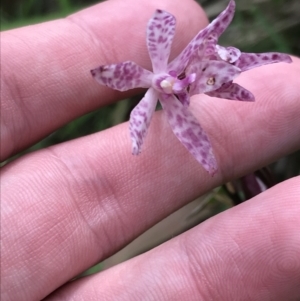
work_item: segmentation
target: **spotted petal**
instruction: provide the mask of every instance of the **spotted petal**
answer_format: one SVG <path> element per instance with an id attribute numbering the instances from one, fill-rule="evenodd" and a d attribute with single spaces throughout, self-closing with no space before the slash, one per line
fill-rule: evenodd
<path id="1" fill-rule="evenodd" d="M 281 62 L 291 63 L 292 61 L 290 57 L 286 54 L 271 52 L 273 53 L 242 53 L 239 58 L 234 64 L 236 66 L 242 70 L 243 71 L 244 71 L 257 67 L 268 64 L 276 63 Z"/>
<path id="2" fill-rule="evenodd" d="M 236 76 L 240 74 L 240 69 L 228 63 L 221 61 L 209 61 L 204 61 L 195 63 L 190 66 L 189 74 L 191 72 L 196 73 L 197 76 L 195 82 L 191 85 L 190 90 L 190 96 L 197 94 L 206 93 L 217 89 L 221 87 L 225 83 L 232 81 Z"/>
<path id="3" fill-rule="evenodd" d="M 172 43 L 175 31 L 176 20 L 174 16 L 169 13 L 165 11 L 160 10 L 156 10 L 155 14 L 150 20 L 148 24 L 147 31 L 147 45 L 149 54 L 152 62 L 154 74 L 155 73 L 166 71 Z"/>
<path id="4" fill-rule="evenodd" d="M 202 44 L 204 40 L 211 34 L 215 34 L 218 39 L 231 22 L 234 15 L 235 9 L 235 4 L 234 0 L 231 0 L 228 5 L 226 9 L 213 21 L 206 27 L 199 32 L 194 38 L 181 53 L 181 54 L 172 61 L 168 66 L 168 71 L 173 70 L 180 74 L 184 70 L 188 63 L 190 59 Z"/>
<path id="5" fill-rule="evenodd" d="M 214 97 L 232 100 L 247 101 L 254 101 L 255 99 L 254 95 L 252 93 L 241 86 L 235 83 L 230 82 L 223 85 L 218 89 L 207 93 L 206 94 L 212 97 Z"/>
<path id="6" fill-rule="evenodd" d="M 238 49 L 234 47 L 223 47 L 219 45 L 216 45 L 216 49 L 218 54 L 221 59 L 227 62 L 232 63 L 236 62 L 239 58 L 241 54 L 241 51 Z"/>
<path id="7" fill-rule="evenodd" d="M 180 141 L 203 167 L 212 175 L 217 171 L 217 164 L 212 148 L 211 144 L 207 136 L 197 120 L 179 100 L 173 95 L 161 94 L 160 99 L 163 109 L 163 110 L 167 117 L 169 123 L 174 133 Z"/>
<path id="8" fill-rule="evenodd" d="M 106 65 L 101 66 L 95 69 L 91 70 L 92 75 L 99 84 L 105 85 L 115 90 L 124 91 L 135 88 L 150 88 L 153 74 L 149 71 L 144 69 L 135 63 L 130 61 L 125 62 L 116 64 Z"/>
<path id="9" fill-rule="evenodd" d="M 190 96 L 188 92 L 184 92 L 180 93 L 176 94 L 176 95 L 181 103 L 182 103 L 183 106 L 188 107 L 190 103 Z"/>
<path id="10" fill-rule="evenodd" d="M 132 111 L 130 115 L 129 129 L 132 142 L 132 153 L 137 156 L 141 151 L 141 147 L 149 126 L 153 113 L 155 110 L 158 98 L 158 92 L 151 87 L 146 93 L 143 99 L 139 103 Z"/>

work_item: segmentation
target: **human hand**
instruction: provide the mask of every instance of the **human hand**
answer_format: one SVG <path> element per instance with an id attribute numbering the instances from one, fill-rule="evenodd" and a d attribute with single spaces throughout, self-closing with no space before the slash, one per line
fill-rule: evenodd
<path id="1" fill-rule="evenodd" d="M 268 65 L 244 73 L 236 80 L 256 96 L 256 103 L 245 103 L 216 99 L 200 95 L 193 98 L 190 108 L 210 136 L 218 162 L 219 171 L 212 179 L 172 134 L 167 122 L 159 112 L 154 116 L 142 153 L 139 157 L 132 157 L 127 123 L 102 132 L 58 145 L 21 157 L 2 168 L 1 196 L 1 257 L 2 279 L 1 300 L 40 300 L 58 288 L 47 300 L 295 300 L 300 299 L 300 247 L 299 222 L 300 177 L 282 183 L 252 199 L 213 218 L 151 251 L 101 273 L 66 284 L 71 279 L 87 268 L 114 253 L 155 223 L 201 194 L 227 181 L 248 173 L 300 148 L 299 60 L 295 58 L 293 64 Z M 114 0 L 85 10 L 66 19 L 2 33 L 1 146 L 1 161 L 27 147 L 71 120 L 102 105 L 121 99 L 126 95 L 97 85 L 90 76 L 89 70 L 97 64 L 132 60 L 147 68 L 151 65 L 145 43 L 145 25 L 157 6 L 177 16 L 178 24 L 173 48 L 173 58 L 206 22 L 203 12 L 193 1 L 144 1 L 142 5 L 135 0 Z"/>

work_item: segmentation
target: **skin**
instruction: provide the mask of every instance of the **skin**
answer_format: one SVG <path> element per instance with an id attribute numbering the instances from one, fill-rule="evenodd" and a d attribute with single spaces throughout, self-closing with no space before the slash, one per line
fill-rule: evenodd
<path id="1" fill-rule="evenodd" d="M 200 95 L 192 98 L 191 109 L 211 139 L 220 169 L 214 177 L 210 177 L 174 136 L 161 112 L 154 115 L 141 156 L 132 157 L 127 123 L 98 133 L 28 154 L 4 166 L 1 171 L 1 300 L 117 300 L 299 300 L 300 266 L 300 176 L 279 184 L 245 203 L 216 216 L 187 232 L 144 254 L 98 274 L 66 284 L 71 279 L 92 265 L 110 256 L 147 229 L 199 195 L 227 181 L 248 173 L 300 148 L 300 93 L 300 59 L 294 58 L 293 64 L 276 64 L 262 67 L 244 73 L 236 80 L 256 96 L 256 103 L 245 103 L 216 99 Z M 176 16 L 178 22 L 172 57 L 176 55 L 208 21 L 201 9 L 194 1 L 157 0 L 151 1 L 133 0 L 112 0 L 80 12 L 65 19 L 1 33 L 1 161 L 5 160 L 75 118 L 103 105 L 119 100 L 136 92 L 120 93 L 101 86 L 92 80 L 89 71 L 97 65 L 132 60 L 146 68 L 151 68 L 145 44 L 145 30 L 147 21 L 157 7 L 167 10 Z"/>

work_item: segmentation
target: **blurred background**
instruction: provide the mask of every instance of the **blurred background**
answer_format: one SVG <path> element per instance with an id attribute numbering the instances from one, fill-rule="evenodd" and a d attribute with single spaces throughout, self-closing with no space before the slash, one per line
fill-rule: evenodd
<path id="1" fill-rule="evenodd" d="M 87 271 L 83 275 L 99 271 L 146 251 L 163 242 L 185 231 L 212 216 L 252 197 L 263 190 L 281 181 L 300 174 L 300 151 L 297 152 L 276 162 L 270 166 L 218 188 L 204 196 L 201 196 L 167 218 L 142 235 L 115 255 Z M 300 56 L 300 0 L 236 0 L 237 8 L 234 20 L 220 40 L 220 45 L 231 45 L 247 52 L 262 52 L 275 51 L 284 52 Z M 64 17 L 83 8 L 102 1 L 95 0 L 1 0 L 1 31 Z M 105 107 L 81 117 L 53 133 L 32 147 L 11 159 L 12 160 L 26 153 L 55 144 L 96 132 L 128 120 L 130 112 L 142 97 L 141 95 Z M 227 6 L 228 0 L 198 0 L 211 20 L 215 17 Z"/>

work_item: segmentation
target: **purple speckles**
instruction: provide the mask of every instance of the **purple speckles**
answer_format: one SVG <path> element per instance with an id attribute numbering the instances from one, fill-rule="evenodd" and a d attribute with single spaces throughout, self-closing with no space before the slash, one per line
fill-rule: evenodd
<path id="1" fill-rule="evenodd" d="M 234 0 L 231 0 L 225 10 L 212 22 L 205 28 L 200 31 L 196 36 L 186 47 L 179 56 L 172 61 L 169 65 L 169 70 L 176 70 L 177 73 L 181 73 L 186 65 L 188 64 L 195 52 L 191 50 L 201 46 L 204 41 L 213 33 L 216 37 L 217 40 L 230 23 L 234 15 L 235 8 L 235 4 Z M 216 24 L 219 25 L 220 26 L 216 26 Z"/>
<path id="2" fill-rule="evenodd" d="M 224 15 L 223 18 L 223 22 L 226 24 L 228 21 L 228 15 Z"/>
<path id="3" fill-rule="evenodd" d="M 234 78 L 242 72 L 252 68 L 271 63 L 284 62 L 290 63 L 291 59 L 288 55 L 277 53 L 266 53 L 262 54 L 248 53 L 242 53 L 239 49 L 232 47 L 224 47 L 217 44 L 219 38 L 233 18 L 235 7 L 235 0 L 230 0 L 226 9 L 212 22 L 195 36 L 178 57 L 168 64 L 172 41 L 174 36 L 176 20 L 174 16 L 162 10 L 157 10 L 149 21 L 147 27 L 147 47 L 152 64 L 153 72 L 148 71 L 131 61 L 115 64 L 101 66 L 91 71 L 92 76 L 101 84 L 120 91 L 141 87 L 148 89 L 144 97 L 131 113 L 129 124 L 130 137 L 132 142 L 132 152 L 135 156 L 139 154 L 159 98 L 166 117 L 174 133 L 179 140 L 203 167 L 212 175 L 217 171 L 217 164 L 210 141 L 197 120 L 188 109 L 191 95 L 205 93 L 209 96 L 242 101 L 254 101 L 254 95 L 244 88 L 233 82 Z"/>
<path id="4" fill-rule="evenodd" d="M 280 53 L 266 53 L 262 54 L 252 53 L 241 53 L 240 57 L 239 58 L 235 63 L 234 61 L 234 65 L 241 69 L 243 71 L 249 70 L 253 68 L 268 64 L 276 63 L 281 62 L 291 63 L 292 61 L 290 57 L 288 55 Z"/>
<path id="5" fill-rule="evenodd" d="M 229 82 L 225 83 L 227 84 L 222 85 L 219 89 L 206 93 L 208 95 L 212 97 L 216 97 L 226 99 L 232 100 L 247 101 L 254 101 L 255 99 L 252 93 L 239 85 L 235 83 Z"/>
<path id="6" fill-rule="evenodd" d="M 143 144 L 143 140 L 146 135 L 153 114 L 158 100 L 158 95 L 156 91 L 151 87 L 146 93 L 144 97 L 131 113 L 129 127 L 130 135 L 132 142 L 132 153 L 136 155 L 140 153 L 142 144 Z"/>
<path id="7" fill-rule="evenodd" d="M 240 50 L 236 48 L 232 47 L 223 47 L 219 45 L 216 45 L 216 50 L 218 55 L 221 60 L 226 61 L 229 63 L 233 63 L 238 60 L 241 54 Z"/>
<path id="8" fill-rule="evenodd" d="M 201 165 L 212 175 L 216 172 L 217 168 L 216 160 L 213 154 L 212 147 L 207 136 L 197 120 L 188 110 L 187 108 L 183 106 L 175 96 L 168 96 L 161 95 L 160 99 L 163 109 L 166 114 L 169 123 L 174 133 L 182 144 L 183 144 Z"/>
<path id="9" fill-rule="evenodd" d="M 153 68 L 154 73 L 158 73 L 166 70 L 171 49 L 171 46 L 175 32 L 175 26 L 176 22 L 175 17 L 168 13 L 157 9 L 152 19 L 149 21 L 147 29 L 147 44 L 150 57 L 152 62 Z"/>
<path id="10" fill-rule="evenodd" d="M 197 76 L 195 82 L 191 84 L 190 89 L 190 95 L 192 95 L 209 92 L 217 89 L 227 82 L 233 80 L 236 76 L 240 74 L 240 69 L 225 62 L 221 61 L 214 61 L 210 60 L 212 61 L 194 63 L 190 68 L 190 72 L 194 72 Z"/>
<path id="11" fill-rule="evenodd" d="M 109 86 L 111 88 L 121 91 L 125 91 L 133 88 L 142 87 L 149 87 L 151 84 L 152 73 L 150 71 L 146 70 L 141 67 L 130 61 L 121 63 L 103 66 L 101 66 L 98 68 L 91 70 L 93 76 L 100 84 Z M 139 85 L 137 86 L 137 82 Z"/>
<path id="12" fill-rule="evenodd" d="M 177 93 L 176 95 L 179 101 L 181 102 L 183 106 L 188 107 L 190 102 L 190 98 L 187 92 L 182 92 L 184 93 Z"/>
<path id="13" fill-rule="evenodd" d="M 184 118 L 183 120 L 182 116 L 177 114 L 176 117 L 177 126 L 180 128 L 183 126 Z"/>

